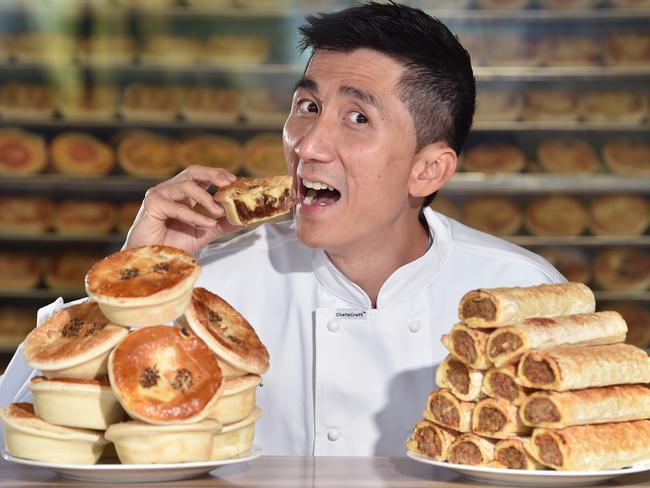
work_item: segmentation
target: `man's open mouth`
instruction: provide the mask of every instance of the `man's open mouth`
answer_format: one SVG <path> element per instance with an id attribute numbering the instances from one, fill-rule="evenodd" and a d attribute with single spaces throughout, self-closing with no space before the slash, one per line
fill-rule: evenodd
<path id="1" fill-rule="evenodd" d="M 340 191 L 327 183 L 315 180 L 308 180 L 300 178 L 299 198 L 302 204 L 309 206 L 325 206 L 333 204 L 340 199 L 341 195 Z"/>

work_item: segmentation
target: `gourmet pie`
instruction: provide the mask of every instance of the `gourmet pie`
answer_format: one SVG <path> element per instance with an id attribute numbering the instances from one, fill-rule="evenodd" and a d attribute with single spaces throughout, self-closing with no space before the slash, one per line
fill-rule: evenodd
<path id="1" fill-rule="evenodd" d="M 37 286 L 40 281 L 43 263 L 41 258 L 38 254 L 32 253 L 10 252 L 0 252 L 0 289 L 5 290 L 28 290 Z"/>
<path id="2" fill-rule="evenodd" d="M 650 285 L 650 257 L 646 251 L 632 248 L 610 248 L 600 252 L 596 257 L 593 263 L 594 280 L 599 287 L 604 290 L 623 291 L 641 291 L 647 289 Z"/>
<path id="3" fill-rule="evenodd" d="M 47 378 L 95 379 L 107 374 L 108 353 L 128 334 L 128 329 L 111 323 L 104 317 L 96 303 L 90 300 L 82 303 L 61 309 L 29 333 L 25 340 L 22 350 L 25 360 L 30 367 L 41 370 Z"/>
<path id="4" fill-rule="evenodd" d="M 250 175 L 259 177 L 271 176 L 287 172 L 284 156 L 284 149 L 281 137 L 278 135 L 269 133 L 256 136 L 246 142 L 244 148 L 244 159 L 243 164 L 244 168 Z"/>
<path id="5" fill-rule="evenodd" d="M 201 165 L 213 167 L 222 168 L 232 173 L 236 173 L 240 169 L 242 160 L 243 149 L 240 143 L 236 139 L 228 137 L 204 134 L 188 137 L 177 144 L 177 150 L 179 165 L 184 168 L 193 165 Z"/>
<path id="6" fill-rule="evenodd" d="M 124 409 L 132 418 L 156 425 L 196 423 L 204 419 L 212 410 L 222 391 L 223 377 L 215 355 L 207 345 L 189 329 L 161 325 L 143 328 L 130 333 L 114 350 L 109 357 L 109 379 L 114 392 Z"/>
<path id="7" fill-rule="evenodd" d="M 521 116 L 523 104 L 523 98 L 521 94 L 513 91 L 503 91 L 482 89 L 477 92 L 475 120 L 480 122 L 491 121 L 511 121 L 516 120 Z"/>
<path id="8" fill-rule="evenodd" d="M 0 112 L 4 118 L 14 118 L 45 119 L 53 116 L 57 108 L 56 95 L 53 87 L 45 85 L 24 83 L 16 83 L 12 82 L 4 84 L 0 90 Z"/>
<path id="9" fill-rule="evenodd" d="M 624 33 L 617 33 L 608 36 L 606 42 L 606 55 L 608 64 L 615 65 L 642 65 L 646 66 L 650 64 L 650 34 Z"/>
<path id="10" fill-rule="evenodd" d="M 515 146 L 508 144 L 493 144 L 482 144 L 471 149 L 464 155 L 463 162 L 463 170 L 470 172 L 480 172 L 490 174 L 508 172 L 518 172 L 524 169 L 526 158 L 522 151 Z"/>
<path id="11" fill-rule="evenodd" d="M 565 195 L 546 195 L 533 199 L 527 207 L 524 223 L 528 231 L 533 235 L 546 236 L 569 236 L 580 235 L 586 230 L 589 221 L 588 214 L 584 206 L 576 197 Z"/>
<path id="12" fill-rule="evenodd" d="M 227 220 L 234 225 L 243 226 L 286 214 L 292 210 L 296 200 L 293 190 L 293 179 L 289 174 L 270 177 L 249 179 L 241 178 L 226 187 L 221 187 L 214 196 L 214 200 L 224 208 Z"/>
<path id="13" fill-rule="evenodd" d="M 486 437 L 498 439 L 505 439 L 521 435 L 529 434 L 531 430 L 530 427 L 524 425 L 521 421 L 518 414 L 518 408 L 506 400 L 498 398 L 488 398 L 480 401 L 476 404 L 472 413 L 472 424 L 471 431 L 475 433 Z"/>
<path id="14" fill-rule="evenodd" d="M 108 86 L 85 86 L 80 88 L 65 90 L 61 93 L 60 102 L 60 111 L 64 118 L 70 120 L 109 120 L 115 117 L 117 102 L 117 91 L 114 87 Z"/>
<path id="15" fill-rule="evenodd" d="M 261 409 L 255 408 L 252 413 L 242 420 L 238 422 L 223 426 L 222 430 L 214 435 L 212 452 L 210 460 L 218 460 L 232 458 L 250 451 L 253 442 L 255 430 L 255 423 L 261 415 Z"/>
<path id="16" fill-rule="evenodd" d="M 629 301 L 618 301 L 616 302 L 610 302 L 602 305 L 603 310 L 611 310 L 619 312 L 627 323 L 628 331 L 626 338 L 626 343 L 634 345 L 643 348 L 647 347 L 650 343 L 650 312 L 645 304 Z"/>
<path id="17" fill-rule="evenodd" d="M 115 165 L 115 156 L 111 147 L 90 134 L 78 132 L 65 132 L 55 136 L 50 145 L 50 153 L 54 167 L 60 172 L 65 174 L 89 176 L 100 176 L 109 173 Z"/>
<path id="18" fill-rule="evenodd" d="M 97 262 L 88 272 L 85 279 L 86 289 L 89 296 L 96 299 L 103 313 L 113 322 L 134 327 L 161 324 L 178 318 L 186 309 L 192 296 L 192 288 L 201 270 L 195 258 L 182 250 L 166 246 L 153 245 L 127 249 L 113 254 Z"/>
<path id="19" fill-rule="evenodd" d="M 191 302 L 185 313 L 185 318 L 192 329 L 214 352 L 219 357 L 225 377 L 241 375 L 243 371 L 260 375 L 269 369 L 269 354 L 252 327 L 241 314 L 220 297 L 203 288 L 196 288 L 193 292 Z"/>
<path id="20" fill-rule="evenodd" d="M 215 87 L 191 87 L 184 90 L 181 108 L 181 112 L 184 118 L 189 121 L 206 122 L 224 122 L 229 123 L 236 122 L 240 115 L 241 102 L 239 92 L 234 89 Z"/>
<path id="21" fill-rule="evenodd" d="M 601 64 L 602 60 L 602 51 L 600 43 L 594 38 L 586 37 L 549 37 L 541 40 L 539 48 L 541 57 L 544 64 L 551 66 L 597 66 Z"/>
<path id="22" fill-rule="evenodd" d="M 636 141 L 632 140 L 620 139 L 605 144 L 602 150 L 603 160 L 610 170 L 616 173 L 628 175 L 650 176 L 650 144 L 640 140 Z"/>
<path id="23" fill-rule="evenodd" d="M 270 44 L 267 38 L 259 36 L 227 35 L 221 34 L 209 37 L 204 46 L 202 58 L 209 63 L 262 63 L 266 61 L 270 52 Z"/>
<path id="24" fill-rule="evenodd" d="M 469 226 L 491 234 L 500 235 L 515 235 L 521 226 L 522 220 L 521 212 L 515 202 L 510 198 L 495 195 L 476 197 L 466 202 L 462 209 L 462 222 Z"/>
<path id="25" fill-rule="evenodd" d="M 439 426 L 432 422 L 426 419 L 418 422 L 406 444 L 407 449 L 412 452 L 418 453 L 437 461 L 442 461 L 446 460 L 449 447 L 458 435 L 455 431 Z"/>
<path id="26" fill-rule="evenodd" d="M 199 40 L 190 37 L 182 36 L 176 36 L 161 35 L 148 37 L 145 41 L 144 45 L 140 53 L 140 62 L 162 65 L 183 66 L 193 65 L 197 62 L 201 48 L 201 44 Z"/>
<path id="27" fill-rule="evenodd" d="M 180 106 L 181 92 L 178 88 L 173 87 L 149 85 L 137 83 L 133 83 L 125 88 L 121 100 L 120 112 L 123 117 L 130 120 L 142 120 L 146 121 L 173 120 L 176 118 Z"/>
<path id="28" fill-rule="evenodd" d="M 461 361 L 450 354 L 443 361 L 437 368 L 435 378 L 437 387 L 449 389 L 458 399 L 466 401 L 473 401 L 477 400 L 481 392 L 481 387 L 483 379 L 483 371 L 470 368 Z"/>
<path id="29" fill-rule="evenodd" d="M 583 140 L 576 138 L 559 138 L 549 140 L 544 142 L 537 147 L 537 159 L 542 168 L 549 172 L 561 174 L 576 174 L 591 173 L 599 169 L 600 165 L 599 161 L 593 149 Z"/>
<path id="30" fill-rule="evenodd" d="M 624 91 L 619 90 L 617 91 L 590 91 L 583 94 L 580 100 L 582 117 L 588 121 L 640 122 L 645 117 L 644 102 L 642 96 L 638 93 L 630 90 Z"/>
<path id="31" fill-rule="evenodd" d="M 44 232 L 50 225 L 51 216 L 53 211 L 53 204 L 49 199 L 37 197 L 0 197 L 0 233 L 14 234 L 27 233 L 31 234 Z"/>
<path id="32" fill-rule="evenodd" d="M 57 210 L 54 215 L 52 225 L 57 232 L 68 235 L 80 235 L 96 233 L 103 234 L 110 232 L 113 226 L 115 211 L 115 207 L 110 202 L 65 200 L 58 205 Z"/>
<path id="33" fill-rule="evenodd" d="M 106 377 L 95 380 L 85 380 L 58 378 L 50 379 L 39 376 L 32 378 L 28 386 L 32 394 L 36 415 L 45 421 L 57 425 L 99 430 L 104 430 L 110 425 L 125 419 L 126 415 L 116 398 Z"/>
<path id="34" fill-rule="evenodd" d="M 217 420 L 207 419 L 195 423 L 179 425 L 152 425 L 139 421 L 130 421 L 113 424 L 105 431 L 105 438 L 114 444 L 121 464 L 147 464 L 193 462 L 206 461 L 210 460 L 213 444 L 214 433 L 221 431 L 222 426 Z"/>
<path id="35" fill-rule="evenodd" d="M 525 93 L 523 116 L 524 120 L 537 121 L 572 121 L 577 119 L 579 112 L 579 102 L 576 94 L 568 91 L 554 90 L 530 90 Z"/>
<path id="36" fill-rule="evenodd" d="M 49 257 L 44 277 L 45 284 L 51 289 L 64 290 L 68 290 L 78 292 L 83 290 L 84 284 L 84 277 L 86 273 L 99 258 L 97 254 L 86 252 L 71 251 L 58 254 L 54 254 Z"/>
<path id="37" fill-rule="evenodd" d="M 591 278 L 591 272 L 587 257 L 581 250 L 572 247 L 568 248 L 564 247 L 546 247 L 538 253 L 556 268 L 568 281 L 573 282 L 588 283 Z"/>
<path id="38" fill-rule="evenodd" d="M 243 420 L 254 412 L 255 407 L 256 389 L 261 383 L 261 376 L 251 374 L 247 374 L 243 376 L 225 378 L 221 397 L 217 401 L 213 409 L 208 416 L 208 418 L 215 418 L 220 421 L 223 425 L 228 425 Z"/>
<path id="39" fill-rule="evenodd" d="M 20 176 L 29 175 L 41 172 L 45 167 L 47 163 L 47 154 L 44 139 L 40 136 L 15 128 L 5 128 L 0 130 L 0 175 L 15 176 Z"/>
<path id="40" fill-rule="evenodd" d="M 177 171 L 177 156 L 174 142 L 168 138 L 144 131 L 134 131 L 127 134 L 120 140 L 117 151 L 119 164 L 126 173 L 133 176 L 160 178 L 169 176 Z"/>
<path id="41" fill-rule="evenodd" d="M 648 226 L 648 216 L 649 212 L 646 200 L 640 196 L 628 194 L 620 194 L 618 195 L 607 195 L 599 197 L 592 201 L 589 208 L 591 220 L 590 225 L 591 232 L 596 235 L 640 235 L 644 233 Z"/>
<path id="42" fill-rule="evenodd" d="M 0 409 L 0 418 L 4 422 L 5 450 L 14 457 L 52 463 L 79 464 L 95 464 L 100 458 L 105 447 L 108 443 L 100 431 L 60 426 L 49 423 L 37 417 L 31 403 L 11 403 L 7 407 Z"/>

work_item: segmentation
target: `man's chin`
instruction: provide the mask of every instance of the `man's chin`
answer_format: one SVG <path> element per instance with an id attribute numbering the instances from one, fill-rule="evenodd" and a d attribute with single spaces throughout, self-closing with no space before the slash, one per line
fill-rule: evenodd
<path id="1" fill-rule="evenodd" d="M 295 218 L 295 223 L 296 233 L 299 240 L 308 247 L 315 248 L 325 248 L 330 243 L 330 239 L 327 238 L 332 236 L 323 225 L 319 225 L 312 223 L 307 224 L 299 218 Z"/>

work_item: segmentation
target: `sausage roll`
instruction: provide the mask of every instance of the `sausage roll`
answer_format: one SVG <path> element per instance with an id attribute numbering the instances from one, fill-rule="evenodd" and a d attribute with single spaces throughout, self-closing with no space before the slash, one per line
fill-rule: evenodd
<path id="1" fill-rule="evenodd" d="M 477 403 L 472 412 L 472 432 L 487 437 L 501 439 L 505 439 L 513 437 L 519 434 L 525 434 L 530 433 L 531 429 L 521 423 L 518 413 L 518 408 L 506 401 L 501 399 L 487 398 Z"/>
<path id="2" fill-rule="evenodd" d="M 427 400 L 427 405 L 423 414 L 424 418 L 442 426 L 461 432 L 470 432 L 471 424 L 472 411 L 476 402 L 467 402 L 459 400 L 448 389 L 442 389 L 431 392 Z"/>
<path id="3" fill-rule="evenodd" d="M 585 345 L 611 344 L 625 341 L 627 329 L 626 322 L 618 312 L 607 311 L 590 314 L 565 315 L 556 317 L 533 317 L 513 325 L 495 330 L 488 339 L 486 351 L 489 361 L 498 367 L 516 362 L 527 351 L 533 349 L 540 349 L 545 350 L 566 344 Z"/>
<path id="4" fill-rule="evenodd" d="M 636 463 L 650 460 L 650 420 L 637 420 L 639 421 L 574 426 L 559 430 L 536 428 L 531 439 L 531 454 L 542 463 L 557 470 L 567 471 L 572 470 L 598 470 L 617 469 L 634 465 Z"/>
<path id="5" fill-rule="evenodd" d="M 486 352 L 486 345 L 490 331 L 485 331 L 471 328 L 461 324 L 457 324 L 452 327 L 450 332 L 441 337 L 441 342 L 447 349 L 453 355 L 468 366 L 475 369 L 488 369 L 491 365 L 487 359 Z"/>
<path id="6" fill-rule="evenodd" d="M 466 401 L 474 401 L 479 397 L 481 390 L 481 386 L 483 379 L 483 371 L 472 369 L 452 355 L 448 355 L 438 367 L 436 371 L 436 384 L 441 388 L 448 388 L 458 399 Z"/>
<path id="7" fill-rule="evenodd" d="M 535 460 L 529 453 L 530 437 L 514 437 L 516 438 L 502 440 L 497 443 L 495 447 L 495 462 L 508 469 L 537 470 L 544 469 L 544 465 Z"/>
<path id="8" fill-rule="evenodd" d="M 650 359 L 644 350 L 628 344 L 615 344 L 595 346 L 569 346 L 546 351 L 533 350 L 523 356 L 518 366 L 516 381 L 523 386 L 548 390 L 562 391 L 619 384 L 646 383 L 650 382 Z"/>
<path id="9" fill-rule="evenodd" d="M 484 394 L 490 397 L 505 400 L 515 405 L 520 405 L 526 397 L 526 389 L 516 383 L 515 379 L 517 370 L 516 365 L 510 365 L 502 368 L 492 368 L 485 372 L 481 389 Z"/>
<path id="10" fill-rule="evenodd" d="M 458 437 L 449 448 L 448 453 L 448 462 L 457 464 L 482 466 L 487 465 L 494 460 L 495 441 L 481 437 L 471 433 L 467 433 Z"/>
<path id="11" fill-rule="evenodd" d="M 415 426 L 411 436 L 406 443 L 407 450 L 421 454 L 437 461 L 446 461 L 448 454 L 448 449 L 452 443 L 458 436 L 459 434 L 449 429 L 444 428 L 424 419 Z"/>
<path id="12" fill-rule="evenodd" d="M 638 420 L 650 418 L 650 387 L 642 385 L 617 385 L 562 392 L 537 392 L 530 395 L 521 406 L 520 415 L 524 424 L 534 427 L 554 428 L 559 429 L 574 425 L 593 424 Z"/>
<path id="13" fill-rule="evenodd" d="M 480 289 L 468 292 L 461 300 L 459 307 L 459 313 L 460 321 L 470 327 L 483 328 L 490 328 L 504 326 L 532 317 L 545 317 L 570 314 L 591 313 L 595 312 L 595 299 L 592 291 L 585 285 L 581 283 L 563 283 L 561 284 L 545 284 L 529 287 L 523 287 Z"/>

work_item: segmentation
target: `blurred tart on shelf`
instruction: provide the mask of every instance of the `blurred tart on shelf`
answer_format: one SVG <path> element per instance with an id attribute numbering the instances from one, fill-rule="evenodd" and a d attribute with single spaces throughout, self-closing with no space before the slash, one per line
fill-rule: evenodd
<path id="1" fill-rule="evenodd" d="M 244 154 L 243 167 L 250 175 L 260 177 L 277 175 L 286 173 L 287 169 L 285 164 L 283 143 L 280 135 L 273 133 L 262 133 L 248 140 L 244 146 Z"/>
<path id="2" fill-rule="evenodd" d="M 154 178 L 163 178 L 173 174 L 178 170 L 175 144 L 171 139 L 145 131 L 133 131 L 124 135 L 119 142 L 117 152 L 120 166 L 128 175 Z"/>
<path id="3" fill-rule="evenodd" d="M 88 176 L 101 176 L 110 172 L 115 166 L 115 155 L 112 148 L 91 134 L 79 132 L 63 132 L 55 137 L 50 144 L 50 151 L 52 163 L 58 172 L 69 175 Z"/>
<path id="4" fill-rule="evenodd" d="M 182 91 L 178 87 L 158 86 L 138 83 L 134 83 L 127 86 L 123 91 L 120 107 L 120 112 L 121 116 L 128 120 L 158 121 L 163 120 L 174 120 L 177 116 L 179 110 Z"/>
<path id="5" fill-rule="evenodd" d="M 588 214 L 581 202 L 573 196 L 561 195 L 546 195 L 534 199 L 527 205 L 525 220 L 525 226 L 531 234 L 539 236 L 574 236 L 582 234 L 586 230 L 588 223 Z"/>
<path id="6" fill-rule="evenodd" d="M 500 235 L 515 235 L 521 226 L 522 220 L 521 212 L 515 202 L 508 198 L 494 195 L 495 196 L 482 196 L 473 198 L 464 204 L 462 211 L 462 222 L 469 226 L 491 234 Z"/>
<path id="7" fill-rule="evenodd" d="M 106 234 L 112 230 L 115 217 L 115 208 L 112 203 L 104 201 L 92 201 L 64 200 L 57 207 L 52 220 L 52 226 L 55 231 L 61 234 L 68 235 L 77 235 Z"/>
<path id="8" fill-rule="evenodd" d="M 558 90 L 530 90 L 525 93 L 525 97 L 523 113 L 523 119 L 533 121 L 573 121 L 577 119 L 579 114 L 579 104 L 578 97 L 573 92 Z"/>
<path id="9" fill-rule="evenodd" d="M 476 0 L 476 4 L 479 8 L 488 9 L 510 9 L 517 10 L 526 8 L 529 4 L 529 0 Z"/>
<path id="10" fill-rule="evenodd" d="M 229 137 L 205 134 L 188 137 L 178 143 L 177 150 L 179 164 L 183 168 L 193 165 L 201 165 L 225 169 L 232 173 L 236 173 L 241 167 L 243 151 L 242 145 L 235 139 Z"/>
<path id="11" fill-rule="evenodd" d="M 616 195 L 603 195 L 593 200 L 590 205 L 589 210 L 591 219 L 590 226 L 591 232 L 595 235 L 616 235 L 621 236 L 625 235 L 629 236 L 640 235 L 645 232 L 648 226 L 648 204 L 644 197 L 630 194 L 618 194 Z"/>
<path id="12" fill-rule="evenodd" d="M 204 46 L 202 59 L 208 63 L 233 63 L 250 64 L 263 63 L 268 59 L 270 51 L 269 39 L 261 36 L 227 35 L 220 34 L 209 37 Z"/>
<path id="13" fill-rule="evenodd" d="M 0 307 L 0 347 L 11 349 L 15 349 L 25 338 L 30 331 L 35 327 L 36 319 L 36 314 L 31 308 L 19 307 L 3 307 Z"/>
<path id="14" fill-rule="evenodd" d="M 477 122 L 498 121 L 511 121 L 516 120 L 521 116 L 523 104 L 523 98 L 521 94 L 514 91 L 480 89 L 477 93 L 475 119 Z"/>
<path id="15" fill-rule="evenodd" d="M 452 219 L 457 220 L 461 219 L 460 215 L 460 211 L 456 204 L 446 196 L 437 194 L 432 202 L 429 206 L 435 211 L 443 214 Z"/>
<path id="16" fill-rule="evenodd" d="M 184 90 L 181 106 L 181 114 L 186 120 L 200 122 L 204 121 L 213 122 L 236 122 L 240 115 L 241 104 L 240 95 L 238 91 L 234 89 L 215 87 L 192 87 Z"/>
<path id="17" fill-rule="evenodd" d="M 141 62 L 159 65 L 186 66 L 195 64 L 198 60 L 201 48 L 201 42 L 197 39 L 185 36 L 156 35 L 148 37 L 145 41 L 139 56 Z"/>
<path id="18" fill-rule="evenodd" d="M 116 114 L 117 102 L 117 91 L 114 87 L 108 86 L 87 86 L 74 89 L 63 90 L 60 99 L 60 111 L 64 119 L 73 120 L 86 120 L 90 121 L 99 120 L 109 120 L 114 118 Z"/>
<path id="19" fill-rule="evenodd" d="M 292 96 L 291 92 L 285 88 L 269 89 L 271 88 L 259 88 L 261 89 L 247 90 L 244 94 L 242 107 L 243 115 L 248 122 L 259 123 L 283 124 L 291 110 Z"/>
<path id="20" fill-rule="evenodd" d="M 650 34 L 622 33 L 607 35 L 606 44 L 606 59 L 608 64 L 613 65 L 650 65 Z"/>
<path id="21" fill-rule="evenodd" d="M 46 167 L 47 161 L 47 155 L 46 146 L 43 138 L 39 135 L 16 128 L 2 128 L 0 131 L 0 175 L 13 176 L 24 176 L 39 173 Z"/>
<path id="22" fill-rule="evenodd" d="M 49 288 L 57 290 L 73 292 L 81 294 L 84 288 L 84 278 L 86 273 L 99 258 L 97 254 L 81 251 L 71 251 L 49 256 L 46 271 L 44 277 L 45 283 Z"/>
<path id="23" fill-rule="evenodd" d="M 40 256 L 34 253 L 16 252 L 0 252 L 0 290 L 27 290 L 35 288 L 40 283 L 43 262 Z"/>
<path id="24" fill-rule="evenodd" d="M 602 310 L 612 310 L 620 313 L 627 325 L 627 332 L 625 342 L 643 348 L 650 346 L 650 312 L 645 304 L 631 301 L 619 301 L 615 302 L 609 302 L 602 305 Z"/>
<path id="25" fill-rule="evenodd" d="M 536 0 L 542 8 L 555 9 L 584 9 L 593 8 L 597 6 L 600 2 L 600 0 Z"/>
<path id="26" fill-rule="evenodd" d="M 486 65 L 495 66 L 537 66 L 540 62 L 539 51 L 535 43 L 519 36 L 506 36 L 502 35 L 490 38 L 488 43 L 490 47 L 482 51 L 482 59 Z"/>
<path id="27" fill-rule="evenodd" d="M 13 54 L 16 61 L 20 63 L 61 63 L 72 62 L 75 58 L 77 54 L 77 41 L 73 36 L 64 34 L 56 33 L 39 32 L 20 35 L 13 39 L 12 46 Z"/>
<path id="28" fill-rule="evenodd" d="M 500 143 L 491 143 L 478 145 L 467 151 L 462 160 L 462 170 L 469 172 L 479 172 L 488 174 L 520 172 L 524 169 L 526 162 L 526 158 L 522 151 L 515 146 L 510 144 Z"/>
<path id="29" fill-rule="evenodd" d="M 9 234 L 19 234 L 23 233 L 32 234 L 38 234 L 47 230 L 50 225 L 53 208 L 53 204 L 49 199 L 38 197 L 0 197 L 0 233 Z"/>
<path id="30" fill-rule="evenodd" d="M 644 249 L 618 247 L 607 249 L 598 253 L 593 263 L 594 280 L 600 289 L 615 291 L 645 291 L 650 285 L 650 254 Z"/>
<path id="31" fill-rule="evenodd" d="M 49 85 L 10 82 L 3 85 L 0 89 L 0 110 L 2 117 L 19 119 L 23 118 L 32 119 L 46 119 L 52 117 L 57 109 L 56 96 L 54 89 Z"/>
<path id="32" fill-rule="evenodd" d="M 588 260 L 585 254 L 576 248 L 564 247 L 545 247 L 538 252 L 544 258 L 552 265 L 570 282 L 588 283 L 591 278 L 591 273 Z"/>
<path id="33" fill-rule="evenodd" d="M 542 39 L 539 43 L 540 56 L 543 63 L 548 66 L 597 66 L 602 64 L 602 51 L 601 46 L 596 39 L 587 37 L 550 37 Z"/>
<path id="34" fill-rule="evenodd" d="M 592 173 L 596 171 L 600 168 L 600 163 L 596 154 L 589 144 L 582 140 L 574 137 L 566 137 L 547 140 L 537 147 L 537 160 L 542 168 L 546 171 L 559 174 L 579 174 Z"/>
<path id="35" fill-rule="evenodd" d="M 91 64 L 128 64 L 133 62 L 135 55 L 135 43 L 130 37 L 117 35 L 99 35 L 86 38 L 80 41 L 80 51 L 82 63 Z"/>
<path id="36" fill-rule="evenodd" d="M 644 101 L 640 94 L 633 91 L 622 91 L 590 91 L 583 94 L 580 100 L 582 117 L 588 121 L 636 122 L 640 122 L 645 116 Z"/>
<path id="37" fill-rule="evenodd" d="M 602 156 L 605 163 L 612 172 L 632 176 L 650 176 L 650 144 L 641 140 L 617 139 L 609 142 L 604 145 L 602 149 Z"/>
<path id="38" fill-rule="evenodd" d="M 141 201 L 127 201 L 120 204 L 118 209 L 116 223 L 116 227 L 118 231 L 124 233 L 128 232 L 134 221 L 139 211 L 141 205 Z"/>

